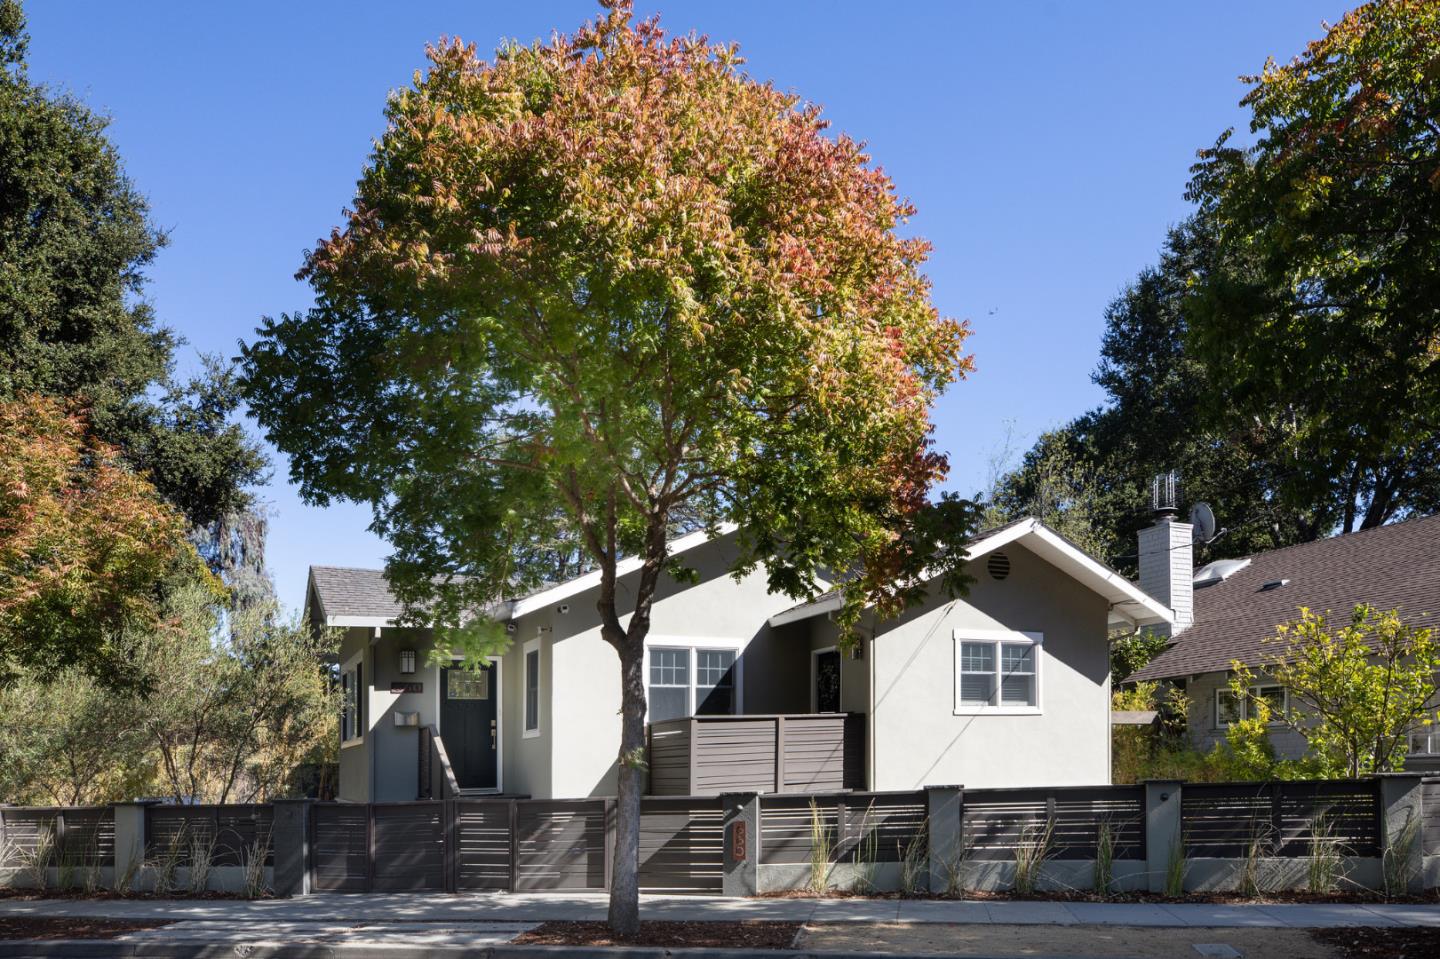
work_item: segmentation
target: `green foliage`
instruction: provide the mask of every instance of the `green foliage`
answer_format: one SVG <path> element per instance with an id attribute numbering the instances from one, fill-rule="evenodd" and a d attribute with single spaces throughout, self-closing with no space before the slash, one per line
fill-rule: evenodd
<path id="1" fill-rule="evenodd" d="M 137 680 L 132 660 L 117 643 L 124 630 L 158 627 L 162 616 L 161 585 L 171 582 L 198 582 L 219 589 L 186 539 L 187 523 L 146 480 L 125 467 L 116 449 L 96 439 L 80 415 L 68 415 L 58 402 L 29 395 L 17 401 L 0 401 L 0 503 L 0 687 L 22 668 L 44 676 L 72 666 L 117 687 Z"/>
<path id="2" fill-rule="evenodd" d="M 1110 674 L 1112 682 L 1120 683 L 1142 668 L 1163 651 L 1169 642 L 1168 637 L 1155 632 L 1142 631 L 1112 637 L 1110 644 Z M 1123 707 L 1148 709 L 1159 707 L 1154 705 L 1142 707 Z M 1155 689 L 1154 684 L 1148 684 L 1151 691 Z"/>
<path id="3" fill-rule="evenodd" d="M 1287 464 L 1277 492 L 1290 504 L 1334 503 L 1341 530 L 1374 527 L 1393 517 L 1440 508 L 1440 388 L 1440 290 L 1435 281 L 1435 263 L 1440 260 L 1440 144 L 1433 121 L 1440 88 L 1434 53 L 1440 43 L 1440 7 L 1425 0 L 1387 0 L 1359 5 L 1292 60 L 1267 62 L 1241 103 L 1251 111 L 1252 146 L 1234 147 L 1228 130 L 1197 163 L 1188 193 L 1214 228 L 1216 254 L 1211 269 L 1194 276 L 1186 307 L 1191 323 L 1188 343 L 1214 383 L 1211 414 L 1238 429 L 1258 428 L 1275 435 Z"/>
<path id="4" fill-rule="evenodd" d="M 1041 437 L 1016 466 L 995 483 L 988 501 L 992 521 L 1036 514 L 1099 558 L 1132 575 L 1136 567 L 1136 531 L 1151 522 L 1149 482 L 1157 472 L 1179 471 L 1186 502 L 1209 501 L 1227 532 L 1211 545 L 1198 547 L 1198 562 L 1237 556 L 1312 540 L 1330 531 L 1344 512 L 1335 497 L 1296 504 L 1277 499 L 1282 477 L 1291 470 L 1278 433 L 1249 422 L 1240 425 L 1218 417 L 1207 400 L 1218 388 L 1210 367 L 1188 345 L 1188 300 L 1194 279 L 1213 270 L 1215 240 L 1210 222 L 1197 216 L 1170 231 L 1157 266 L 1145 269 L 1108 307 L 1099 365 L 1091 378 L 1106 391 L 1108 403 Z"/>
<path id="5" fill-rule="evenodd" d="M 1310 747 L 1305 767 L 1319 774 L 1351 777 L 1402 769 L 1410 730 L 1432 722 L 1440 663 L 1440 648 L 1431 629 L 1405 623 L 1397 611 L 1382 612 L 1362 603 L 1353 610 L 1348 625 L 1333 629 L 1327 616 L 1302 608 L 1298 620 L 1279 626 L 1275 636 L 1266 640 L 1267 652 L 1258 668 L 1288 690 L 1292 707 L 1286 714 L 1272 715 L 1270 705 L 1251 692 L 1256 670 L 1235 663 L 1231 687 L 1238 701 L 1248 701 L 1255 722 L 1278 721 L 1305 737 Z"/>
<path id="6" fill-rule="evenodd" d="M 101 439 L 120 448 L 128 464 L 145 473 L 161 494 L 195 525 L 208 525 L 248 504 L 245 488 L 261 478 L 264 456 L 233 419 L 240 398 L 233 378 L 219 360 L 208 360 L 194 379 L 177 382 L 170 373 L 177 337 L 158 322 L 144 297 L 145 271 L 166 239 L 151 222 L 147 202 L 124 173 L 116 151 L 105 135 L 106 121 L 77 100 L 30 82 L 24 67 L 24 18 L 18 2 L 6 0 L 0 6 L 0 260 L 5 280 L 0 285 L 0 400 L 36 393 L 80 401 L 90 409 L 92 426 Z"/>
<path id="7" fill-rule="evenodd" d="M 285 795 L 297 766 L 334 760 L 338 703 L 324 659 L 335 650 L 335 637 L 278 621 L 273 609 L 230 610 L 206 590 L 190 587 L 177 590 L 169 597 L 161 626 L 127 632 L 117 643 L 143 679 L 140 689 L 112 690 L 75 668 L 48 679 L 25 675 L 0 694 L 0 802 L 81 805 L 155 795 L 212 802 L 246 802 Z M 229 630 L 218 629 L 224 614 Z"/>

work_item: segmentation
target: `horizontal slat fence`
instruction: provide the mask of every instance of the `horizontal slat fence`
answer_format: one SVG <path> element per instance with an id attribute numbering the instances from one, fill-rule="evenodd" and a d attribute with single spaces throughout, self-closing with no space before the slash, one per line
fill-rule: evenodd
<path id="1" fill-rule="evenodd" d="M 511 857 L 512 813 L 515 804 L 506 800 L 461 800 L 454 803 L 453 857 L 455 874 L 455 886 L 458 891 L 509 891 L 512 883 Z"/>
<path id="2" fill-rule="evenodd" d="M 114 813 L 111 807 L 0 807 L 0 847 L 10 850 L 11 856 L 29 862 L 48 845 L 50 863 L 80 866 L 109 866 L 114 861 Z"/>
<path id="3" fill-rule="evenodd" d="M 813 839 L 818 827 L 831 845 L 831 862 L 847 862 L 859 857 L 871 862 L 900 862 L 915 842 L 923 845 L 927 811 L 927 799 L 924 791 L 907 792 L 864 792 L 811 796 L 766 796 L 761 799 L 760 865 L 809 863 L 813 849 Z"/>
<path id="4" fill-rule="evenodd" d="M 983 861 L 1006 861 L 1015 859 L 1015 850 L 1022 842 L 1047 844 L 1049 858 L 1064 860 L 1094 859 L 1102 828 L 1108 825 L 1116 859 L 1145 859 L 1144 789 L 1139 786 L 1111 786 L 1107 787 L 1061 787 L 1046 789 L 965 790 L 962 811 L 962 844 L 968 858 Z"/>
<path id="5" fill-rule="evenodd" d="M 1334 841 L 1345 855 L 1370 858 L 1380 854 L 1380 818 L 1378 783 L 1372 779 L 1297 782 L 1186 784 L 1182 791 L 1181 829 L 1186 856 L 1200 858 L 1245 858 L 1253 844 L 1259 843 L 1262 856 L 1294 857 L 1308 854 L 1318 834 Z"/>
<path id="6" fill-rule="evenodd" d="M 1422 836 L 1423 854 L 1427 856 L 1440 856 L 1440 777 L 1427 777 L 1422 783 L 1422 805 L 1423 809 L 1422 826 L 1423 832 Z"/>
<path id="7" fill-rule="evenodd" d="M 216 867 L 243 866 L 255 851 L 263 852 L 266 866 L 273 865 L 273 843 L 270 838 L 274 812 L 271 806 L 263 804 L 234 804 L 198 806 L 153 805 L 146 808 L 146 854 L 149 859 L 173 858 L 178 866 L 189 866 L 194 852 L 207 847 L 211 853 L 211 865 Z"/>
<path id="8" fill-rule="evenodd" d="M 720 892 L 723 880 L 723 812 L 717 802 L 697 803 L 691 799 L 647 798 L 641 803 L 639 886 L 647 891 L 677 893 Z"/>
<path id="9" fill-rule="evenodd" d="M 603 889 L 607 886 L 606 871 L 607 802 L 603 800 L 575 801 L 518 801 L 515 823 L 515 891 Z"/>

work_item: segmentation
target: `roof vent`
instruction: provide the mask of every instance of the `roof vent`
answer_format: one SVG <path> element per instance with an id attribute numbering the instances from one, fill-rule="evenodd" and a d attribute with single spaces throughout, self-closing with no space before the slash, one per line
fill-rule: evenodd
<path id="1" fill-rule="evenodd" d="M 1259 591 L 1264 592 L 1272 591 L 1288 585 L 1291 581 L 1287 578 L 1283 578 L 1266 582 L 1260 587 Z"/>
<path id="2" fill-rule="evenodd" d="M 1251 561 L 1248 557 L 1244 559 L 1232 559 L 1218 560 L 1210 563 L 1195 572 L 1193 579 L 1193 586 L 1198 587 L 1210 586 L 1223 581 L 1229 578 L 1249 565 Z"/>
<path id="3" fill-rule="evenodd" d="M 1005 553 L 997 551 L 991 554 L 987 562 L 987 569 L 992 578 L 1000 580 L 1007 578 L 1011 571 L 1011 563 L 1009 558 Z"/>

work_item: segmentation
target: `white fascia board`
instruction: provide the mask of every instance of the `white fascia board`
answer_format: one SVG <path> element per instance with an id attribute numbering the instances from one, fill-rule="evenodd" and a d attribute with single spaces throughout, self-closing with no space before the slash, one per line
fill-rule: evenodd
<path id="1" fill-rule="evenodd" d="M 508 619 L 516 619 L 550 605 L 558 603 L 600 585 L 602 571 L 596 570 L 538 593 L 514 601 L 510 606 Z M 706 531 L 701 530 L 671 541 L 667 547 L 668 556 L 678 555 L 709 542 L 711 538 Z M 639 569 L 643 562 L 639 557 L 627 557 L 616 564 L 616 579 Z M 733 532 L 739 527 L 732 523 L 721 523 L 716 539 Z"/>
<path id="2" fill-rule="evenodd" d="M 373 628 L 380 627 L 390 627 L 395 625 L 395 620 L 389 617 L 377 616 L 326 616 L 325 621 L 325 626 L 342 628 L 357 627 Z"/>
<path id="3" fill-rule="evenodd" d="M 767 621 L 769 626 L 776 627 L 830 613 L 839 610 L 842 604 L 842 597 L 837 592 L 822 597 L 814 602 L 790 608 L 772 616 Z"/>
<path id="4" fill-rule="evenodd" d="M 1042 524 L 1036 522 L 1026 533 L 1038 542 L 1025 544 L 1043 558 L 1090 586 L 1110 600 L 1113 613 L 1118 614 L 1122 620 L 1139 626 L 1174 622 L 1174 613 L 1162 603 L 1150 596 L 1121 574 L 1099 562 Z"/>

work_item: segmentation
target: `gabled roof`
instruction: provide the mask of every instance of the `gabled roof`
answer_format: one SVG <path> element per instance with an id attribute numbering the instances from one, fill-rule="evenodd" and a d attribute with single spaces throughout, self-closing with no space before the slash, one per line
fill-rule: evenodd
<path id="1" fill-rule="evenodd" d="M 307 605 L 312 608 L 317 625 L 340 627 L 383 627 L 393 625 L 404 609 L 392 594 L 382 570 L 326 566 L 311 566 L 307 591 Z M 600 572 L 596 570 L 559 584 L 544 587 L 529 594 L 499 603 L 487 611 L 488 615 L 501 620 L 515 619 L 546 606 L 559 603 L 599 584 Z M 711 537 L 703 530 L 674 539 L 668 545 L 670 555 L 678 555 L 709 541 Z M 642 563 L 640 559 L 632 557 L 617 562 L 617 576 L 623 576 L 638 569 Z M 733 524 L 720 524 L 719 535 L 724 536 L 737 529 Z"/>
<path id="2" fill-rule="evenodd" d="M 1183 631 L 1168 648 L 1129 680 L 1163 679 L 1228 670 L 1234 659 L 1251 666 L 1264 661 L 1262 641 L 1275 635 L 1277 625 L 1298 618 L 1300 606 L 1346 621 L 1356 604 L 1367 603 L 1382 610 L 1399 609 L 1406 621 L 1440 620 L 1440 514 L 1249 556 L 1249 563 L 1220 582 L 1194 589 L 1194 624 Z M 1285 580 L 1285 585 L 1265 587 Z"/>
<path id="3" fill-rule="evenodd" d="M 1094 558 L 1037 519 L 1027 517 L 981 533 L 966 547 L 966 561 L 971 562 L 1010 543 L 1017 543 L 1106 598 L 1110 604 L 1110 625 L 1142 626 L 1173 622 L 1172 612 L 1119 573 Z M 830 613 L 841 608 L 841 597 L 838 591 L 831 591 L 812 601 L 790 608 L 771 617 L 768 622 L 773 627 Z"/>
<path id="4" fill-rule="evenodd" d="M 312 613 L 318 625 L 337 626 L 372 626 L 387 625 L 401 614 L 401 606 L 391 593 L 382 570 L 329 566 L 310 566 L 306 602 L 313 605 Z"/>

